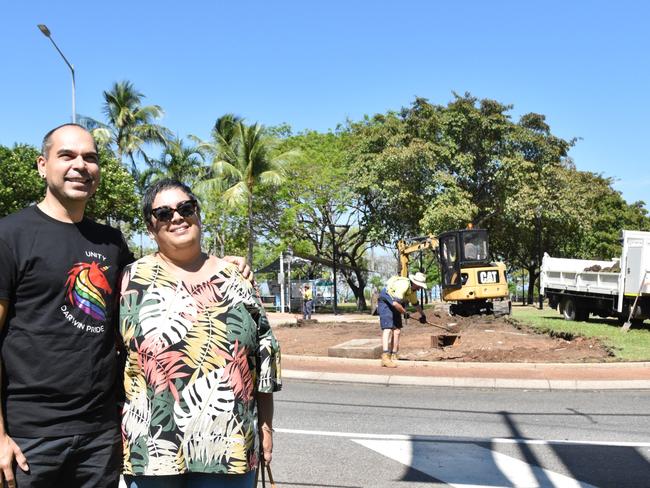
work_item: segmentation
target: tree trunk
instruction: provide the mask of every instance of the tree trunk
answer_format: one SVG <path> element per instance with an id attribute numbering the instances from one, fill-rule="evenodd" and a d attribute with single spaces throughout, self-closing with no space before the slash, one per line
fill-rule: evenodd
<path id="1" fill-rule="evenodd" d="M 355 271 L 357 274 L 357 278 L 359 282 L 359 292 L 356 296 L 357 307 L 357 311 L 364 311 L 368 309 L 365 297 L 365 291 L 366 283 L 360 275 L 360 274 Z"/>
<path id="2" fill-rule="evenodd" d="M 534 304 L 534 297 L 535 285 L 537 284 L 538 276 L 537 272 L 538 268 L 535 264 L 531 267 L 527 268 L 528 273 L 529 277 L 528 292 L 527 294 L 528 298 L 528 304 Z"/>
<path id="3" fill-rule="evenodd" d="M 357 311 L 363 311 L 367 310 L 367 305 L 364 293 L 365 292 L 366 282 L 363 276 L 363 272 L 358 269 L 354 269 L 354 273 L 356 278 L 356 282 L 352 278 L 351 274 L 348 272 L 343 273 L 345 277 L 346 282 L 352 291 L 355 297 L 355 301 L 357 306 Z"/>
<path id="4" fill-rule="evenodd" d="M 253 268 L 253 253 L 254 243 L 255 237 L 253 233 L 253 211 L 252 192 L 249 192 L 248 197 L 248 225 L 247 223 L 248 231 L 248 249 L 247 260 L 249 265 L 252 270 Z"/>

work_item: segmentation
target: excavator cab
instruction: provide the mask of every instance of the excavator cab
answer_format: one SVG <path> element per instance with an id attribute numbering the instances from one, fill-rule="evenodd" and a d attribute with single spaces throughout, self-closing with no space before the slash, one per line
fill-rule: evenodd
<path id="1" fill-rule="evenodd" d="M 461 288 L 467 280 L 467 275 L 460 272 L 462 268 L 482 267 L 490 264 L 489 259 L 488 232 L 484 229 L 466 229 L 442 233 L 439 237 L 440 248 L 440 263 L 442 272 L 443 288 Z"/>
<path id="2" fill-rule="evenodd" d="M 464 267 L 475 267 L 489 265 L 488 231 L 484 229 L 468 229 L 458 231 L 460 248 L 462 257 L 461 264 Z"/>

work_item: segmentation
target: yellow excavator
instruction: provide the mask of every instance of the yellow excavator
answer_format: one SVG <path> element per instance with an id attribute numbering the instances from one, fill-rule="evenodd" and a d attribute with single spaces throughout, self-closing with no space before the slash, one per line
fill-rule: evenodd
<path id="1" fill-rule="evenodd" d="M 489 258 L 488 233 L 486 229 L 475 229 L 469 228 L 442 233 L 438 237 L 428 236 L 398 241 L 397 245 L 400 258 L 401 276 L 408 276 L 411 255 L 430 249 L 437 254 L 441 272 L 442 300 L 450 303 L 449 311 L 451 315 L 469 316 L 479 314 L 490 314 L 501 315 L 510 314 L 511 310 L 505 263 L 492 263 Z"/>

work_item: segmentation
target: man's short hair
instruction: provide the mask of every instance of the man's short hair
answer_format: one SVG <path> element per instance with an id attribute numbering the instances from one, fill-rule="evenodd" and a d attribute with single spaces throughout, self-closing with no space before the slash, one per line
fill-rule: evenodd
<path id="1" fill-rule="evenodd" d="M 92 133 L 85 127 L 79 124 L 73 123 L 64 123 L 52 129 L 44 136 L 41 147 L 41 156 L 47 159 L 51 148 L 53 144 L 52 139 L 52 135 L 58 130 L 64 127 L 71 126 L 79 127 L 80 128 L 87 132 L 92 136 Z M 98 152 L 97 143 L 93 136 L 94 147 L 95 145 L 95 151 Z"/>

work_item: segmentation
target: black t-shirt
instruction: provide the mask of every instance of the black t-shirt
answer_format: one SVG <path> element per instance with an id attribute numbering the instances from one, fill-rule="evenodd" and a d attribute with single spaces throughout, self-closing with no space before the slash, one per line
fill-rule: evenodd
<path id="1" fill-rule="evenodd" d="M 3 377 L 2 406 L 8 433 L 20 437 L 41 437 L 90 433 L 114 427 L 117 417 L 116 394 L 116 346 L 118 281 L 122 268 L 133 259 L 120 231 L 87 219 L 76 224 L 57 221 L 34 206 L 0 219 L 0 299 L 9 301 L 8 316 L 2 333 L 0 351 L 2 357 Z"/>

